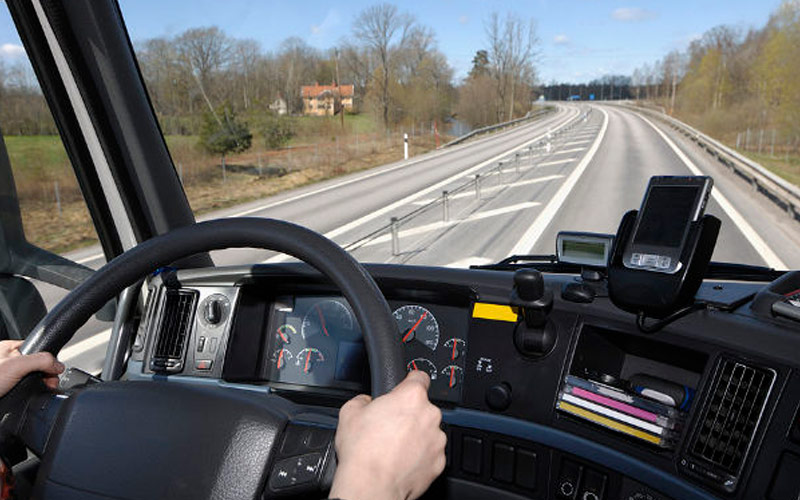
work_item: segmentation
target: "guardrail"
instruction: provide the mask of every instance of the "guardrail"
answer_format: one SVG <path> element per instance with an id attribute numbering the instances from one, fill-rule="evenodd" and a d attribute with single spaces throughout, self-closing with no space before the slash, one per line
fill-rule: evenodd
<path id="1" fill-rule="evenodd" d="M 529 111 L 524 117 L 480 128 L 458 137 L 442 145 L 439 149 L 444 148 L 458 144 L 471 138 L 478 135 L 500 129 L 542 116 L 553 111 L 555 108 L 548 106 L 532 114 Z"/>
<path id="2" fill-rule="evenodd" d="M 694 128 L 668 115 L 642 107 L 628 104 L 625 106 L 654 117 L 667 124 L 680 133 L 690 139 L 734 173 L 747 182 L 756 190 L 765 196 L 785 211 L 796 220 L 800 220 L 800 188 L 775 174 L 756 162 L 749 159 L 727 146 Z"/>
<path id="3" fill-rule="evenodd" d="M 453 199 L 464 197 L 460 193 L 471 192 L 469 198 L 480 202 L 485 195 L 485 191 L 510 184 L 504 180 L 504 175 L 519 176 L 522 168 L 535 168 L 535 153 L 555 154 L 558 148 L 557 143 L 570 131 L 579 124 L 587 122 L 591 109 L 585 113 L 579 113 L 562 124 L 547 132 L 545 136 L 512 149 L 508 154 L 492 164 L 487 166 L 471 176 L 469 180 L 442 192 L 427 203 L 402 215 L 390 218 L 388 223 L 365 235 L 342 246 L 350 253 L 385 235 L 390 235 L 392 256 L 401 255 L 400 240 L 400 228 L 437 207 L 441 207 L 441 222 L 451 223 L 451 203 Z M 527 157 L 527 164 L 523 165 L 523 157 Z M 494 186 L 489 185 L 493 181 Z"/>

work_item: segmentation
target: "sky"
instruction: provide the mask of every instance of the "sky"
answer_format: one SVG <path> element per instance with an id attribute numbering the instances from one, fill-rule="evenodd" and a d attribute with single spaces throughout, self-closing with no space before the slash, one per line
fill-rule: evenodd
<path id="1" fill-rule="evenodd" d="M 608 74 L 631 74 L 634 69 L 646 63 L 652 63 L 674 49 L 683 50 L 706 30 L 721 24 L 733 25 L 744 30 L 762 27 L 781 0 L 598 0 L 408 0 L 396 3 L 401 10 L 413 14 L 419 22 L 432 28 L 436 34 L 439 49 L 446 55 L 458 79 L 468 74 L 474 53 L 486 45 L 484 24 L 491 12 L 505 13 L 512 12 L 523 18 L 535 20 L 539 41 L 537 67 L 541 84 L 556 81 L 579 83 Z M 314 47 L 326 50 L 351 35 L 352 21 L 363 8 L 379 2 L 367 0 L 352 0 L 346 2 L 258 0 L 119 0 L 133 42 L 153 37 L 177 35 L 188 28 L 217 25 L 230 36 L 256 39 L 266 51 L 275 48 L 287 37 L 298 36 Z M 0 8 L 0 60 L 12 63 L 25 55 L 4 4 Z"/>

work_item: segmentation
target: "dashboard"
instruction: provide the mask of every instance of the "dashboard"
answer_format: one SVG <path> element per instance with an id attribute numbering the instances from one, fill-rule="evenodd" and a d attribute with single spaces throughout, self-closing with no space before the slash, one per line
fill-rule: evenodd
<path id="1" fill-rule="evenodd" d="M 781 500 L 800 490 L 800 377 L 797 373 L 800 323 L 770 311 L 783 294 L 800 288 L 800 275 L 791 272 L 773 283 L 705 282 L 696 296 L 709 307 L 684 317 L 652 335 L 637 330 L 635 316 L 613 306 L 600 282 L 583 284 L 597 289 L 596 299 L 582 304 L 561 293 L 582 278 L 571 274 L 545 274 L 545 286 L 555 297 L 547 322 L 555 340 L 551 351 L 543 356 L 529 356 L 517 341 L 522 323 L 519 309 L 511 306 L 514 282 L 511 272 L 382 265 L 366 265 L 392 308 L 408 370 L 424 370 L 432 376 L 430 398 L 441 407 L 449 439 L 446 475 L 432 487 L 430 498 L 662 499 L 709 498 Z M 298 403 L 335 409 L 355 394 L 369 391 L 369 373 L 361 332 L 347 301 L 313 269 L 299 263 L 278 265 L 181 271 L 153 277 L 126 375 L 130 379 L 167 377 L 182 383 L 216 384 L 254 392 L 276 392 Z"/>

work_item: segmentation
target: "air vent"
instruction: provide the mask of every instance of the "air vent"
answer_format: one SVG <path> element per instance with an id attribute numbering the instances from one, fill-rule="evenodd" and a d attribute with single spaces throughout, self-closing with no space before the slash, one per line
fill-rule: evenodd
<path id="1" fill-rule="evenodd" d="M 150 364 L 152 371 L 178 372 L 182 369 L 186 343 L 192 327 L 197 295 L 196 292 L 186 290 L 166 289 L 163 296 L 160 317 L 158 323 L 156 341 Z"/>
<path id="2" fill-rule="evenodd" d="M 694 429 L 694 433 L 687 449 L 688 457 L 681 462 L 685 467 L 727 491 L 732 492 L 735 488 L 752 444 L 775 378 L 774 371 L 755 367 L 730 359 L 722 359 L 718 366 L 699 420 Z"/>

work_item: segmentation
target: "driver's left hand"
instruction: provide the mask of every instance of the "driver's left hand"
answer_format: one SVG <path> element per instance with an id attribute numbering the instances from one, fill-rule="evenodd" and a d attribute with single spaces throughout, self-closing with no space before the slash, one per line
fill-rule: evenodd
<path id="1" fill-rule="evenodd" d="M 40 352 L 29 355 L 22 355 L 18 350 L 24 341 L 18 340 L 0 341 L 0 397 L 4 396 L 24 377 L 30 373 L 38 371 L 43 373 L 43 379 L 48 388 L 55 389 L 58 384 L 58 375 L 64 371 L 65 366 L 61 363 L 51 354 L 47 352 Z"/>

